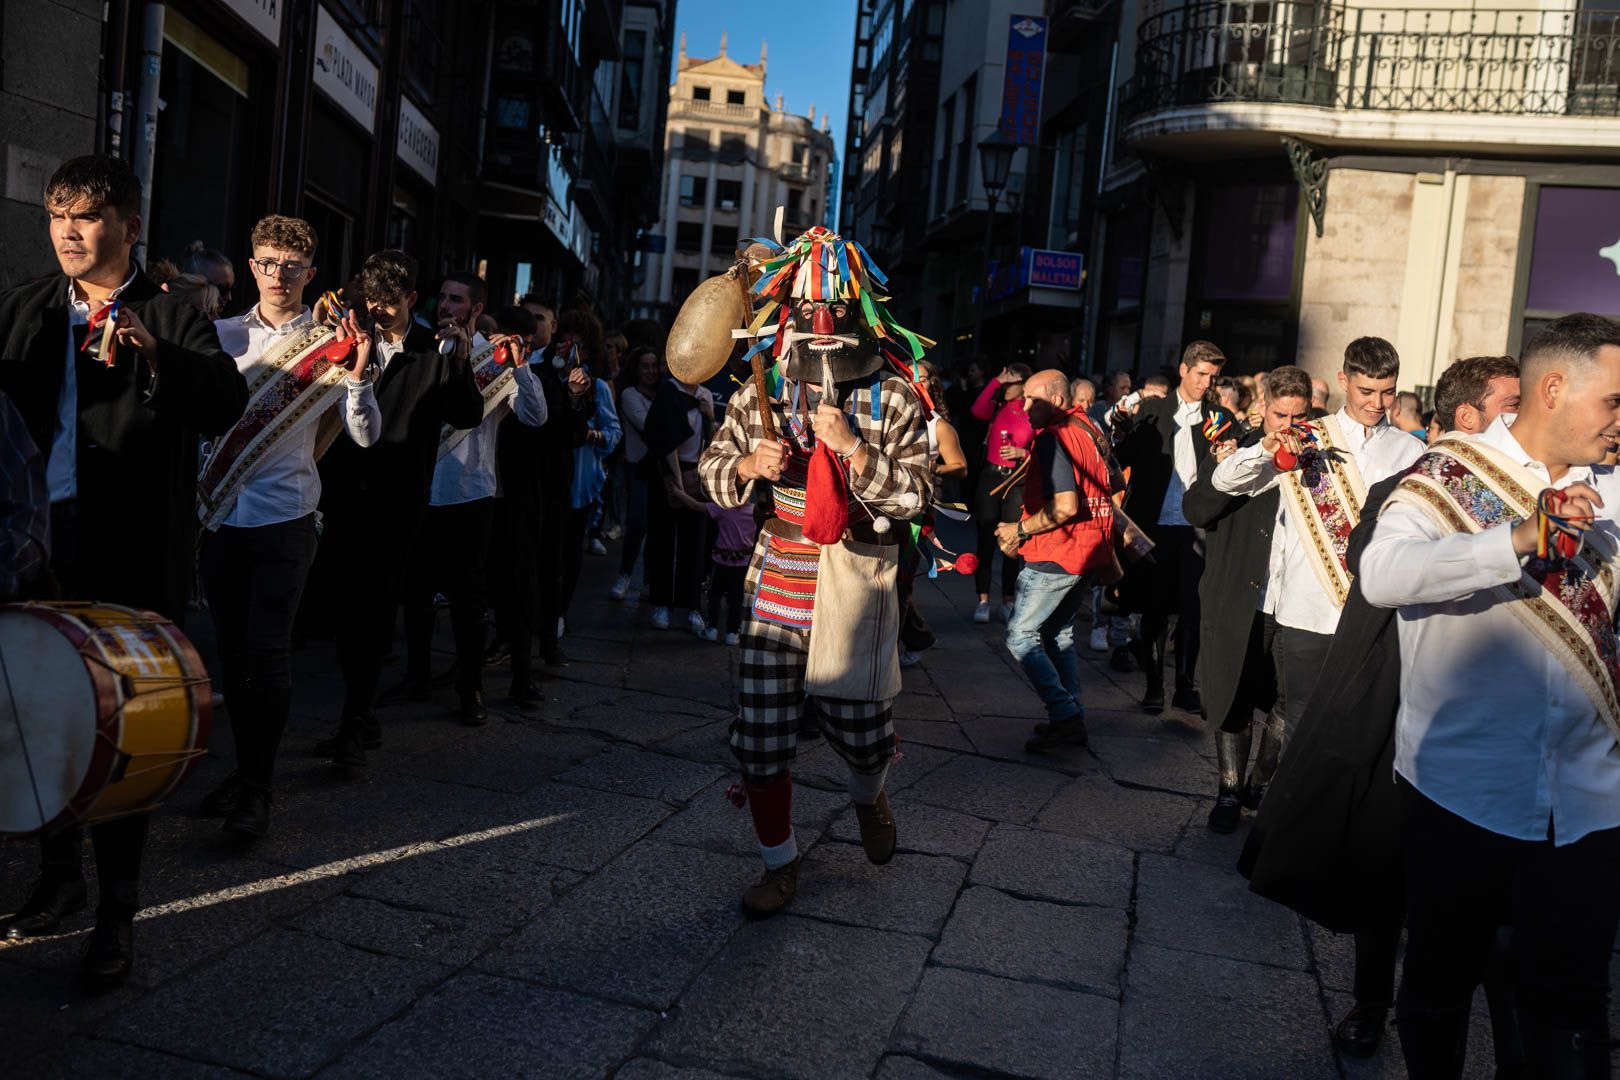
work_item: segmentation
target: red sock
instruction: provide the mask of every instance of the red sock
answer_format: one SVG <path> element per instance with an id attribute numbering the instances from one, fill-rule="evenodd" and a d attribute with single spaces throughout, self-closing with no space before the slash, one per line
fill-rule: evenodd
<path id="1" fill-rule="evenodd" d="M 784 773 L 762 782 L 745 780 L 749 808 L 755 825 L 757 838 L 762 846 L 774 848 L 786 842 L 792 834 L 791 812 L 792 798 L 792 782 L 790 773 Z"/>

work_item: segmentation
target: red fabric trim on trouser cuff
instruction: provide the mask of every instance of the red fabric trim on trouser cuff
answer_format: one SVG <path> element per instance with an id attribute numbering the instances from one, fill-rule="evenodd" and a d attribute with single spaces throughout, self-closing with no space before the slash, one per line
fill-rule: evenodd
<path id="1" fill-rule="evenodd" d="M 766 847 L 775 847 L 787 841 L 792 832 L 791 812 L 792 796 L 791 774 L 784 773 L 764 783 L 745 782 L 748 803 L 760 844 Z"/>

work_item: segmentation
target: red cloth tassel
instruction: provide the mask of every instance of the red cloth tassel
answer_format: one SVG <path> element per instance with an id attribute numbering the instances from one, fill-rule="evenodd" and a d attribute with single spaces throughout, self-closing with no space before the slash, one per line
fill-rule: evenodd
<path id="1" fill-rule="evenodd" d="M 849 524 L 849 487 L 841 462 L 827 445 L 823 442 L 818 444 L 808 466 L 803 533 L 807 541 L 823 545 L 840 542 Z"/>

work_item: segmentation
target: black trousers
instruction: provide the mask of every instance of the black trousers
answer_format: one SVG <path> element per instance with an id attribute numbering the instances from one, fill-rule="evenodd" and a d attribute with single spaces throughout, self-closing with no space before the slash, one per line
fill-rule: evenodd
<path id="1" fill-rule="evenodd" d="M 1019 521 L 1021 516 L 1023 483 L 1013 483 L 999 495 L 991 494 L 994 488 L 1006 482 L 1013 471 L 985 463 L 980 466 L 974 506 L 974 513 L 977 532 L 977 548 L 978 566 L 975 572 L 975 586 L 978 593 L 988 595 L 992 582 L 993 562 L 999 551 L 995 530 L 998 524 Z M 1018 556 L 1002 555 L 1001 589 L 1003 598 L 1016 597 L 1016 584 L 1022 563 Z"/>
<path id="2" fill-rule="evenodd" d="M 1324 635 L 1287 626 L 1278 626 L 1273 642 L 1277 676 L 1277 691 L 1284 723 L 1282 738 L 1283 747 L 1301 719 L 1323 671 L 1332 642 L 1332 635 Z"/>
<path id="3" fill-rule="evenodd" d="M 555 650 L 557 646 L 557 622 L 564 615 L 563 594 L 563 577 L 567 547 L 568 518 L 572 510 L 569 484 L 566 479 L 562 482 L 554 482 L 548 489 L 544 485 L 536 518 L 537 542 L 534 547 L 537 588 L 537 603 L 532 631 L 538 640 L 543 654 Z"/>
<path id="4" fill-rule="evenodd" d="M 274 762 L 291 707 L 291 637 L 301 595 L 318 546 L 313 513 L 294 520 L 250 528 L 223 527 L 204 536 L 200 556 L 200 575 L 214 625 L 227 706 L 236 748 L 238 774 L 244 782 L 267 791 L 272 785 Z"/>
<path id="5" fill-rule="evenodd" d="M 699 606 L 704 542 L 709 519 L 703 512 L 670 505 L 660 482 L 652 485 L 649 489 L 645 554 L 645 574 L 649 600 L 653 606 L 696 610 Z"/>
<path id="6" fill-rule="evenodd" d="M 1511 927 L 1514 993 L 1530 1076 L 1551 1076 L 1569 1057 L 1570 1037 L 1578 1033 L 1589 1063 L 1585 1072 L 1557 1071 L 1556 1076 L 1607 1076 L 1609 966 L 1620 915 L 1620 828 L 1598 831 L 1566 846 L 1510 838 L 1484 829 L 1430 801 L 1403 778 L 1398 778 L 1407 902 L 1407 950 L 1396 1014 L 1409 1073 L 1416 1080 L 1460 1075 L 1472 996 L 1488 972 L 1498 928 L 1504 922 Z"/>
<path id="7" fill-rule="evenodd" d="M 1171 614 L 1178 615 L 1174 641 L 1176 658 L 1175 683 L 1177 690 L 1196 686 L 1196 664 L 1199 646 L 1200 600 L 1199 589 L 1205 561 L 1195 530 L 1190 526 L 1157 526 L 1155 532 L 1154 565 L 1148 568 L 1153 584 L 1143 597 L 1139 639 L 1150 653 L 1146 674 L 1149 684 L 1162 686 L 1164 661 Z"/>
<path id="8" fill-rule="evenodd" d="M 394 632 L 396 616 L 421 523 L 421 513 L 395 515 L 351 513 L 335 514 L 322 542 L 339 564 L 346 564 L 350 553 L 359 554 L 353 572 L 339 578 L 348 595 L 337 606 L 333 616 L 337 662 L 346 687 L 342 716 L 348 722 L 371 714 L 383 666 Z"/>
<path id="9" fill-rule="evenodd" d="M 527 681 L 532 670 L 532 642 L 539 599 L 538 561 L 536 556 L 539 528 L 537 508 L 531 499 L 508 496 L 494 499 L 487 567 L 506 567 L 500 573 L 506 584 L 490 593 L 490 608 L 494 616 L 497 632 L 508 645 L 514 683 Z"/>
<path id="10" fill-rule="evenodd" d="M 558 591 L 558 616 L 566 617 L 576 590 L 582 566 L 584 547 L 588 525 L 596 504 L 588 504 L 581 508 L 569 508 L 561 518 L 560 557 L 560 569 Z"/>
<path id="11" fill-rule="evenodd" d="M 627 577 L 633 573 L 636 563 L 641 557 L 646 531 L 649 490 L 648 483 L 643 473 L 643 462 L 632 463 L 625 462 L 623 470 L 625 499 L 624 537 L 620 563 L 620 574 Z"/>
<path id="12" fill-rule="evenodd" d="M 743 613 L 745 584 L 747 571 L 747 566 L 732 566 L 715 563 L 712 568 L 708 605 L 708 624 L 713 627 L 719 627 L 721 603 L 723 599 L 726 606 L 726 617 L 724 632 L 728 634 L 739 633 Z"/>
<path id="13" fill-rule="evenodd" d="M 138 909 L 139 872 L 149 825 L 150 813 L 141 813 L 89 826 L 99 880 L 97 919 L 132 920 Z M 78 521 L 73 501 L 51 505 L 52 552 L 51 571 L 64 599 L 94 599 L 116 602 L 126 598 L 114 596 L 86 596 L 81 592 Z M 72 824 L 40 839 L 41 878 L 61 882 L 74 882 L 83 880 L 81 853 L 86 828 Z M 180 623 L 184 615 L 184 601 L 177 599 L 167 611 L 159 612 Z"/>
<path id="14" fill-rule="evenodd" d="M 428 509 L 417 539 L 404 591 L 404 617 L 407 651 L 407 678 L 426 682 L 430 677 L 435 593 L 442 592 L 448 599 L 457 661 L 457 690 L 465 694 L 481 690 L 487 597 L 486 568 L 494 517 L 493 497 Z"/>

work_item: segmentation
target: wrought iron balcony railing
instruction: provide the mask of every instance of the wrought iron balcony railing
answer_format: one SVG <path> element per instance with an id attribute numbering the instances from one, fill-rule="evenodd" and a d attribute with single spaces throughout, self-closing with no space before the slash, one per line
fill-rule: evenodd
<path id="1" fill-rule="evenodd" d="M 1620 11 L 1465 10 L 1360 8 L 1307 0 L 1267 0 L 1263 2 L 1195 3 L 1150 17 L 1140 25 L 1134 73 L 1125 88 L 1120 107 L 1126 122 L 1160 109 L 1217 103 L 1286 103 L 1339 109 L 1565 116 L 1620 116 Z"/>

